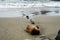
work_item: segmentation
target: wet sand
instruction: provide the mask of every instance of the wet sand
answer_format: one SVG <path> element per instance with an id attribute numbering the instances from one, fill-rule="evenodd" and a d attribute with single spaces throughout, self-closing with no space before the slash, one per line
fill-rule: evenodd
<path id="1" fill-rule="evenodd" d="M 19 17 L 14 17 L 16 18 L 12 17 L 14 18 L 0 18 L 0 40 L 19 40 L 32 39 L 36 37 L 40 37 L 38 36 L 33 36 L 24 31 L 27 25 L 30 24 L 29 20 L 25 19 L 27 18 Z M 39 17 L 34 16 L 36 17 L 32 18 L 35 22 L 37 26 L 38 25 L 40 28 L 41 34 L 43 34 L 51 38 L 54 38 L 55 37 L 57 33 L 60 28 L 60 16 L 37 16 Z"/>

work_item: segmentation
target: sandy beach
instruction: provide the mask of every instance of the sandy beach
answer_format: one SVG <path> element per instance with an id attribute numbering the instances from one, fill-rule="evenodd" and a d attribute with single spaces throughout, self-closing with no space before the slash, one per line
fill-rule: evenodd
<path id="1" fill-rule="evenodd" d="M 33 0 L 35 1 L 31 0 L 30 1 L 28 0 L 23 1 L 25 0 L 0 0 L 0 40 L 39 40 L 41 39 L 37 39 L 41 37 L 39 36 L 44 35 L 49 38 L 54 39 L 57 35 L 57 34 L 60 29 L 60 1 L 58 2 L 55 1 L 55 2 L 51 0 L 38 0 L 40 1 L 35 0 L 37 1 Z M 31 36 L 33 35 L 31 35 L 25 31 L 25 29 L 27 26 L 27 25 L 31 23 L 29 19 L 27 20 L 25 16 L 29 16 L 31 20 L 32 19 L 35 23 L 35 24 L 39 26 L 40 31 L 41 35 Z"/>
<path id="2" fill-rule="evenodd" d="M 37 36 L 33 36 L 29 34 L 24 31 L 28 24 L 30 24 L 29 20 L 25 19 L 27 18 L 21 17 L 17 17 L 13 18 L 15 17 L 9 18 L 1 18 L 0 16 L 0 40 L 22 40 L 29 39 L 33 39 L 40 36 L 41 35 Z M 40 28 L 41 34 L 45 35 L 51 38 L 52 39 L 56 37 L 54 36 L 56 36 L 58 31 L 60 28 L 60 16 L 40 16 L 36 17 L 36 16 L 32 18 L 34 20 L 37 26 L 38 25 Z"/>

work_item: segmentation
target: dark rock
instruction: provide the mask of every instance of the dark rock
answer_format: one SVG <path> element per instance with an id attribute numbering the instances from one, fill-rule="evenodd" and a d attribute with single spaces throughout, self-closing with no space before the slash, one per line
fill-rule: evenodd
<path id="1" fill-rule="evenodd" d="M 49 12 L 52 12 L 50 11 L 41 11 L 40 10 L 41 14 L 45 14 Z"/>
<path id="2" fill-rule="evenodd" d="M 45 36 L 46 35 L 42 35 L 40 36 L 41 40 L 51 40 L 51 39 Z"/>
<path id="3" fill-rule="evenodd" d="M 60 0 L 50 0 L 53 1 L 60 1 Z"/>
<path id="4" fill-rule="evenodd" d="M 39 15 L 39 12 L 34 12 L 31 14 L 38 15 Z"/>
<path id="5" fill-rule="evenodd" d="M 31 18 L 30 20 L 31 24 L 35 24 L 35 23 Z"/>
<path id="6" fill-rule="evenodd" d="M 56 40 L 60 40 L 60 30 L 59 30 L 57 35 L 55 39 Z"/>
<path id="7" fill-rule="evenodd" d="M 27 19 L 29 19 L 29 16 L 26 16 Z"/>

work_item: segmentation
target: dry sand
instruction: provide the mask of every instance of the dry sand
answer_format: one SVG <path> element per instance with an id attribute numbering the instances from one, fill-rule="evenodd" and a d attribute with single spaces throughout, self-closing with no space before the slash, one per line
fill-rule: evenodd
<path id="1" fill-rule="evenodd" d="M 19 40 L 32 39 L 38 36 L 33 36 L 29 34 L 24 31 L 26 27 L 30 22 L 25 18 L 21 17 L 23 18 L 17 17 L 13 18 L 0 18 L 0 40 Z M 33 20 L 35 21 L 36 25 L 38 25 L 40 28 L 41 34 L 43 34 L 51 38 L 54 38 L 55 37 L 57 33 L 60 28 L 60 16 L 40 16 L 38 17 L 34 17 Z"/>

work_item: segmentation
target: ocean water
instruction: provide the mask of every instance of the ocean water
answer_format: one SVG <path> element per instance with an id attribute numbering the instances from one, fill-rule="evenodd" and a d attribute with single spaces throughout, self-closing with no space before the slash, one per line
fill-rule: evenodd
<path id="1" fill-rule="evenodd" d="M 39 1 L 41 0 L 35 1 L 28 0 L 30 1 L 24 0 L 25 1 L 21 0 L 0 0 L 0 17 L 23 17 L 28 15 L 29 16 L 38 16 L 36 15 L 31 13 L 37 12 L 39 13 L 37 13 L 39 17 L 40 16 L 60 16 L 60 2 L 56 2 L 48 0 L 43 0 Z M 43 15 L 42 15 L 40 11 L 46 11 L 44 10 L 48 11 L 52 11 L 47 13 Z M 36 4 L 40 4 L 36 7 L 34 7 L 34 6 L 38 5 Z M 35 4 L 33 5 L 29 5 L 30 4 Z M 26 3 L 27 5 L 25 5 Z M 22 5 L 21 6 L 21 4 L 22 4 Z"/>
<path id="2" fill-rule="evenodd" d="M 60 8 L 0 8 L 0 17 L 22 17 L 27 16 L 27 15 L 31 17 L 31 16 L 60 16 Z M 42 15 L 40 11 L 42 10 L 47 10 L 52 11 L 47 13 L 43 15 Z M 31 14 L 35 12 L 38 12 L 37 15 L 35 14 Z"/>
<path id="3" fill-rule="evenodd" d="M 7 3 L 11 2 L 9 3 L 14 3 L 25 2 L 36 2 L 37 1 L 42 2 L 46 2 L 51 0 L 0 0 L 1 4 L 3 2 Z"/>

